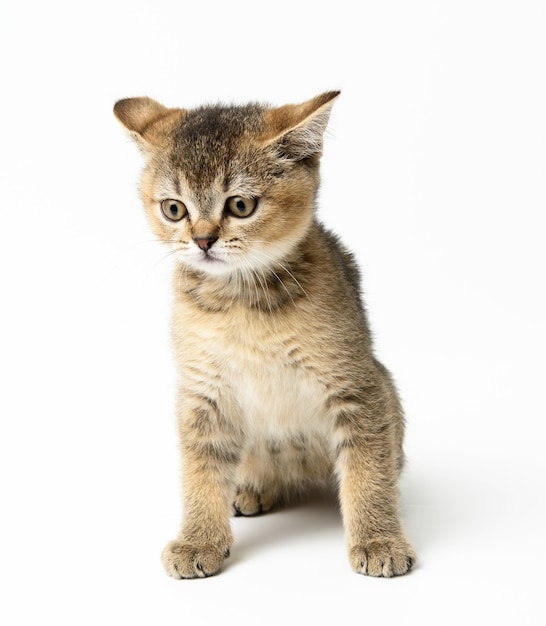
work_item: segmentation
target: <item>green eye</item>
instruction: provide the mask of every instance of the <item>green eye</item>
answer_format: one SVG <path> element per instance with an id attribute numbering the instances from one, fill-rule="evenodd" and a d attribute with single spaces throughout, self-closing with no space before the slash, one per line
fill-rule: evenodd
<path id="1" fill-rule="evenodd" d="M 161 202 L 161 210 L 165 218 L 170 221 L 179 221 L 184 218 L 187 214 L 187 210 L 185 205 L 181 201 L 169 199 L 166 199 Z"/>
<path id="2" fill-rule="evenodd" d="M 227 199 L 225 207 L 228 212 L 235 217 L 242 218 L 248 217 L 255 211 L 258 201 L 254 198 L 244 198 L 239 196 L 235 196 Z"/>

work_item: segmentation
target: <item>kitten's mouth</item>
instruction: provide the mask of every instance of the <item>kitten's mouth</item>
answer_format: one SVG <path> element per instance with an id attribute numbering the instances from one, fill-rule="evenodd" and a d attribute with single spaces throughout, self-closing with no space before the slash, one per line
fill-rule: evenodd
<path id="1" fill-rule="evenodd" d="M 207 274 L 220 275 L 232 272 L 232 262 L 231 255 L 220 249 L 216 250 L 197 250 L 184 250 L 180 258 L 181 264 L 190 266 L 197 270 Z"/>
<path id="2" fill-rule="evenodd" d="M 227 269 L 229 265 L 226 260 L 217 255 L 210 251 L 203 251 L 198 256 L 196 260 L 197 261 L 196 265 L 203 270 L 215 273 L 219 271 L 223 273 Z"/>
<path id="3" fill-rule="evenodd" d="M 207 251 L 204 251 L 200 256 L 200 261 L 207 263 L 220 263 L 224 262 L 216 256 L 215 256 L 211 253 Z"/>

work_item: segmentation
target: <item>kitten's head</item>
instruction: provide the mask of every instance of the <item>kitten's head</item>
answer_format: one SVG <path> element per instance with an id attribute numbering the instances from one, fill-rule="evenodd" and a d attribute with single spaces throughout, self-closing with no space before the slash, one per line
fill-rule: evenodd
<path id="1" fill-rule="evenodd" d="M 340 92 L 328 92 L 302 104 L 273 108 L 261 105 L 203 107 L 191 110 L 166 108 L 150 98 L 132 98 L 119 101 L 114 108 L 115 115 L 135 139 L 146 159 L 141 185 L 141 194 L 155 232 L 161 240 L 173 246 L 179 262 L 202 273 L 220 276 L 234 273 L 263 272 L 281 262 L 305 236 L 313 218 L 315 198 L 319 182 L 318 168 L 323 136 L 333 102 Z"/>

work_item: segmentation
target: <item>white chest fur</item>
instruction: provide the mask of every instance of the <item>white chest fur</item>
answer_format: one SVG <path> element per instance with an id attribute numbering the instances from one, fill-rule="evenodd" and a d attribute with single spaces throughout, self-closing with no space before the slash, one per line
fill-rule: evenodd
<path id="1" fill-rule="evenodd" d="M 232 388 L 235 404 L 241 413 L 248 433 L 261 437 L 276 439 L 295 433 L 310 433 L 324 430 L 323 403 L 323 392 L 318 383 L 311 375 L 285 363 L 276 355 L 255 353 L 244 357 L 239 353 L 239 358 L 231 361 L 230 376 L 238 382 Z"/>

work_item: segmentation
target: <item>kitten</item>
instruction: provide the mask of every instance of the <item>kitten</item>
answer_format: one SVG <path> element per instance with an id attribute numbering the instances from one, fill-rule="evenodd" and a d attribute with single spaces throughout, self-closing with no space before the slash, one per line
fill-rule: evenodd
<path id="1" fill-rule="evenodd" d="M 260 105 L 203 107 L 192 110 L 167 108 L 147 97 L 117 101 L 113 111 L 143 151 L 146 163 L 141 182 L 141 193 L 154 233 L 171 248 L 176 259 L 173 337 L 181 378 L 177 409 L 183 464 L 184 518 L 178 538 L 167 545 L 162 556 L 167 573 L 176 578 L 204 577 L 217 573 L 232 545 L 229 514 L 249 516 L 264 512 L 282 499 L 315 485 L 337 484 L 351 565 L 356 572 L 385 577 L 407 573 L 416 559 L 412 548 L 404 536 L 399 516 L 397 480 L 402 463 L 403 413 L 389 372 L 375 359 L 359 290 L 359 273 L 352 255 L 314 217 L 323 136 L 337 92 L 328 92 L 305 103 L 274 108 Z"/>

